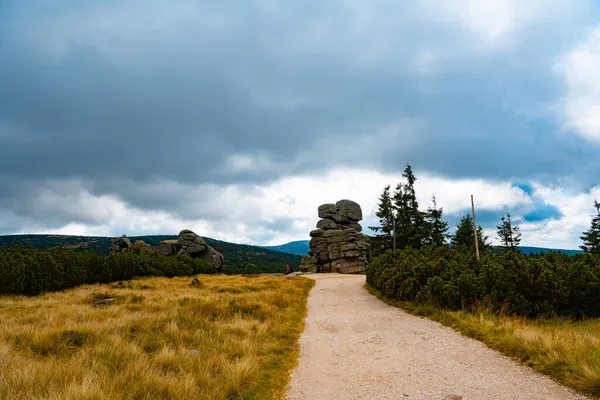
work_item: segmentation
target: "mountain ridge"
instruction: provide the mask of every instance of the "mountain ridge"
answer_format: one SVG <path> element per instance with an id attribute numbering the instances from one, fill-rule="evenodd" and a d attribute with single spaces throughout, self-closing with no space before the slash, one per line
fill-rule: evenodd
<path id="1" fill-rule="evenodd" d="M 263 273 L 284 272 L 286 264 L 298 267 L 301 259 L 300 255 L 274 250 L 259 246 L 231 243 L 207 237 L 203 237 L 207 243 L 225 256 L 224 272 L 229 273 Z M 10 247 L 16 243 L 37 249 L 52 248 L 61 246 L 76 251 L 82 251 L 87 250 L 108 255 L 111 245 L 111 237 L 44 234 L 23 234 L 21 235 L 0 235 L 0 249 Z M 132 243 L 140 239 L 152 246 L 158 246 L 161 240 L 177 240 L 178 235 L 147 235 L 143 236 L 128 236 Z"/>
<path id="2" fill-rule="evenodd" d="M 306 256 L 308 255 L 310 240 L 301 240 L 299 241 L 294 241 L 275 246 L 263 246 L 270 249 L 297 255 Z M 561 252 L 569 255 L 580 254 L 584 252 L 582 250 L 568 249 L 560 249 L 540 247 L 530 246 L 519 246 L 519 249 L 525 254 L 548 252 Z"/>

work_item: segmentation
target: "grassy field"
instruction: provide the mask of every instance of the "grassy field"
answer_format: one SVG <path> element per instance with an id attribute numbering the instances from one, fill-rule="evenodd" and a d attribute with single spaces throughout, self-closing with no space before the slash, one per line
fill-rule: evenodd
<path id="1" fill-rule="evenodd" d="M 446 311 L 430 306 L 423 306 L 387 299 L 378 291 L 366 285 L 367 290 L 387 303 L 401 308 L 410 313 L 431 319 L 453 328 L 467 336 L 480 340 L 490 347 L 527 365 L 540 372 L 548 375 L 565 385 L 600 399 L 600 319 L 590 319 L 579 321 L 563 319 L 528 319 L 504 315 L 497 312 L 491 312 L 486 306 L 472 312 L 458 311 Z"/>
<path id="2" fill-rule="evenodd" d="M 307 297 L 314 281 L 303 278 L 224 276 L 200 276 L 192 286 L 192 278 L 148 278 L 106 285 L 90 285 L 37 297 L 0 297 L 0 399 L 241 399 L 283 399 L 289 376 L 289 370 L 295 366 L 298 356 L 297 340 L 303 328 Z"/>

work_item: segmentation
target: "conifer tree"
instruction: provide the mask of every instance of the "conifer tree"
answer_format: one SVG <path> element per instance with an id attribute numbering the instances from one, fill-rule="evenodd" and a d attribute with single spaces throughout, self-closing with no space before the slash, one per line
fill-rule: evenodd
<path id="1" fill-rule="evenodd" d="M 520 228 L 517 226 L 512 224 L 510 213 L 505 216 L 501 217 L 501 224 L 497 226 L 498 231 L 498 238 L 500 242 L 502 247 L 506 250 L 512 251 L 514 252 L 520 244 L 521 238 Z"/>
<path id="2" fill-rule="evenodd" d="M 591 226 L 589 230 L 583 232 L 583 236 L 579 237 L 583 240 L 583 245 L 579 247 L 585 252 L 595 254 L 600 254 L 600 204 L 595 199 L 594 206 L 596 210 L 596 215 L 592 216 Z"/>
<path id="3" fill-rule="evenodd" d="M 437 204 L 435 196 L 434 194 L 432 197 L 432 206 L 430 206 L 425 214 L 425 220 L 427 232 L 428 232 L 425 244 L 429 246 L 444 246 L 449 235 L 447 233 L 449 228 L 448 223 L 442 220 L 443 212 L 443 208 L 437 208 Z"/>
<path id="4" fill-rule="evenodd" d="M 408 238 L 410 234 L 410 215 L 408 211 L 408 206 L 406 203 L 406 198 L 403 189 L 404 185 L 402 183 L 398 183 L 393 195 L 393 206 L 395 214 L 395 228 L 396 244 L 398 249 L 405 249 L 408 245 Z"/>
<path id="5" fill-rule="evenodd" d="M 372 242 L 372 250 L 374 254 L 382 253 L 386 250 L 391 248 L 391 242 L 393 229 L 393 216 L 394 210 L 391 197 L 390 196 L 390 187 L 388 184 L 384 189 L 379 198 L 378 209 L 376 215 L 379 219 L 380 226 L 368 227 L 372 230 L 378 233 Z"/>
<path id="6" fill-rule="evenodd" d="M 394 194 L 394 205 L 396 210 L 397 232 L 398 232 L 397 239 L 398 248 L 412 247 L 417 249 L 423 247 L 424 240 L 427 236 L 427 232 L 424 220 L 424 214 L 418 208 L 419 206 L 414 187 L 416 180 L 411 166 L 408 163 L 403 173 L 404 183 L 398 185 Z"/>
<path id="7" fill-rule="evenodd" d="M 475 239 L 473 219 L 470 214 L 465 214 L 461 219 L 454 234 L 451 237 L 451 244 L 456 247 L 475 248 Z M 480 225 L 477 230 L 478 242 L 480 251 L 486 250 L 491 246 L 487 241 L 488 237 L 484 235 L 483 229 Z"/>

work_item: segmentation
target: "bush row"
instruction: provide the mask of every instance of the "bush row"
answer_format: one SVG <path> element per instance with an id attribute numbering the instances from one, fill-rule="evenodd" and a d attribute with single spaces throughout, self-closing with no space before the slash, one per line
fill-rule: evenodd
<path id="1" fill-rule="evenodd" d="M 472 253 L 446 247 L 419 250 L 409 249 L 387 252 L 373 260 L 367 267 L 367 283 L 390 298 L 405 301 L 433 304 L 450 310 L 467 309 L 483 305 L 504 309 L 511 313 L 531 317 L 535 316 L 600 317 L 600 257 L 584 254 L 571 256 L 561 253 L 552 253 L 526 255 L 510 252 L 483 253 L 479 262 Z"/>
<path id="2" fill-rule="evenodd" d="M 165 257 L 156 255 L 146 251 L 131 251 L 109 256 L 101 255 L 91 252 L 75 252 L 71 250 L 61 248 L 46 250 L 32 249 L 15 245 L 14 247 L 0 250 L 0 294 L 17 294 L 36 295 L 43 292 L 54 291 L 90 283 L 105 283 L 113 281 L 130 279 L 137 276 L 164 276 L 169 277 L 191 275 L 201 273 L 217 273 L 217 268 L 201 259 L 192 259 L 188 257 Z"/>

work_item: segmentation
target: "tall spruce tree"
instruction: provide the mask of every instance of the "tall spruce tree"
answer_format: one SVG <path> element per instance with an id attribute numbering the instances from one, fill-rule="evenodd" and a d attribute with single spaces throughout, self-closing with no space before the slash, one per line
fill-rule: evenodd
<path id="1" fill-rule="evenodd" d="M 461 219 L 454 234 L 451 237 L 451 244 L 456 247 L 463 248 L 475 249 L 475 239 L 473 219 L 470 214 L 466 214 Z M 488 237 L 484 235 L 483 229 L 480 225 L 477 229 L 478 243 L 480 251 L 489 250 L 490 244 L 488 241 Z"/>
<path id="2" fill-rule="evenodd" d="M 434 194 L 432 197 L 432 205 L 427 210 L 425 214 L 425 220 L 426 228 L 428 233 L 425 242 L 426 246 L 444 246 L 449 235 L 447 234 L 449 228 L 448 223 L 442 220 L 443 212 L 443 208 L 438 208 L 435 196 Z"/>
<path id="3" fill-rule="evenodd" d="M 393 217 L 394 209 L 390 195 L 390 187 L 388 184 L 384 189 L 379 198 L 378 209 L 376 215 L 379 219 L 379 226 L 368 227 L 372 230 L 378 233 L 372 240 L 372 246 L 371 246 L 373 254 L 379 254 L 390 248 L 391 248 L 393 228 Z"/>
<path id="4" fill-rule="evenodd" d="M 407 247 L 410 227 L 410 218 L 407 204 L 405 203 L 406 199 L 404 195 L 402 183 L 398 183 L 393 194 L 393 207 L 395 214 L 395 229 L 396 245 L 398 249 L 403 249 Z"/>
<path id="5" fill-rule="evenodd" d="M 403 184 L 398 184 L 393 198 L 396 212 L 397 240 L 397 246 L 402 249 L 406 247 L 419 248 L 423 247 L 424 241 L 427 236 L 427 232 L 424 220 L 424 214 L 418 208 L 419 206 L 414 187 L 416 179 L 411 167 L 408 163 L 402 175 L 405 181 Z"/>
<path id="6" fill-rule="evenodd" d="M 512 223 L 509 212 L 506 216 L 501 218 L 501 224 L 497 226 L 498 232 L 498 238 L 500 242 L 502 247 L 506 250 L 512 251 L 514 252 L 520 244 L 521 238 L 520 228 Z"/>
<path id="7" fill-rule="evenodd" d="M 594 207 L 596 210 L 596 215 L 592 216 L 591 226 L 589 230 L 585 231 L 581 237 L 584 244 L 580 247 L 585 253 L 600 254 L 600 203 L 594 199 Z"/>

